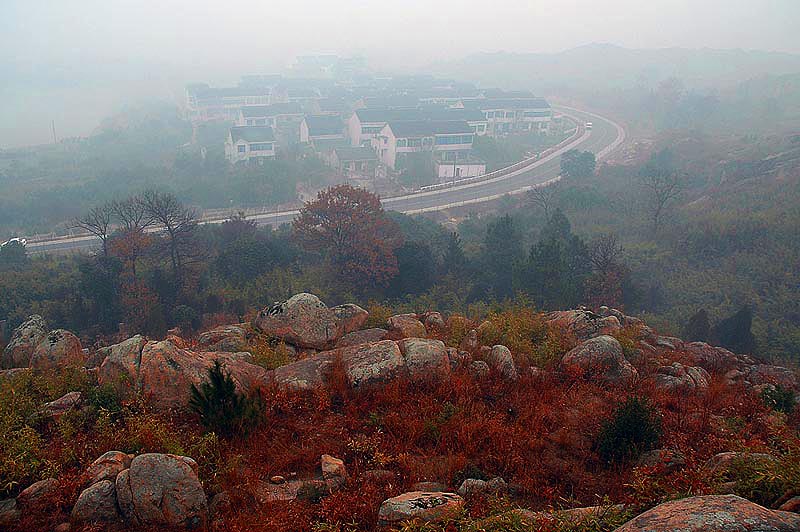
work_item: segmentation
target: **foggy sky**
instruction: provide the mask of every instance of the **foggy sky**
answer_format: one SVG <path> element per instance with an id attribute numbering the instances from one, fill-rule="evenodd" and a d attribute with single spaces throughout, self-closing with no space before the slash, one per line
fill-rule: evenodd
<path id="1" fill-rule="evenodd" d="M 304 0 L 0 0 L 0 102 L 0 147 L 21 143 L 17 129 L 20 109 L 40 114 L 44 124 L 53 113 L 71 134 L 86 134 L 88 127 L 74 128 L 75 120 L 93 124 L 108 110 L 104 104 L 130 95 L 176 97 L 182 83 L 196 80 L 232 84 L 241 73 L 277 71 L 289 65 L 294 55 L 320 53 L 359 54 L 367 58 L 371 66 L 387 70 L 415 67 L 483 51 L 552 52 L 594 42 L 607 42 L 633 48 L 681 47 L 738 48 L 800 53 L 800 35 L 795 26 L 800 20 L 800 1 L 796 0 L 408 0 L 328 0 L 315 2 Z M 44 86 L 60 92 L 44 101 L 33 91 Z M 94 98 L 81 90 L 86 85 L 106 92 Z M 85 100 L 98 102 L 94 107 L 86 107 Z"/>

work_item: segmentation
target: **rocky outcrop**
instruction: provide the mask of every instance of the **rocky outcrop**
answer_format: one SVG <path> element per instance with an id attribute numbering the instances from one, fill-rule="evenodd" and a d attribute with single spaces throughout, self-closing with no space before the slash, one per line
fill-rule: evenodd
<path id="1" fill-rule="evenodd" d="M 389 337 L 393 339 L 414 338 L 424 338 L 427 332 L 423 323 L 418 319 L 416 314 L 401 314 L 392 316 L 387 321 L 388 331 Z"/>
<path id="2" fill-rule="evenodd" d="M 338 340 L 335 346 L 337 348 L 345 347 L 367 343 L 377 342 L 385 339 L 388 332 L 386 329 L 378 328 L 371 328 L 362 330 L 354 331 L 344 335 L 341 339 Z"/>
<path id="3" fill-rule="evenodd" d="M 739 369 L 753 365 L 754 361 L 748 355 L 739 355 L 721 347 L 714 347 L 702 342 L 692 342 L 683 345 L 683 351 L 687 354 L 689 363 L 696 366 L 700 366 L 710 372 L 724 372 L 734 368 Z"/>
<path id="4" fill-rule="evenodd" d="M 610 336 L 602 335 L 584 342 L 565 354 L 561 361 L 561 365 L 565 372 L 575 377 L 594 379 L 609 383 L 624 383 L 637 375 L 637 370 L 624 358 L 621 346 L 617 340 Z"/>
<path id="5" fill-rule="evenodd" d="M 502 345 L 494 345 L 488 354 L 487 359 L 488 364 L 493 368 L 506 380 L 516 380 L 519 376 L 511 353 L 509 349 Z"/>
<path id="6" fill-rule="evenodd" d="M 642 514 L 616 529 L 616 532 L 705 532 L 709 531 L 722 532 L 743 532 L 748 531 L 781 532 L 796 531 L 800 529 L 800 515 L 781 511 L 773 511 L 734 495 L 712 495 L 706 496 L 694 497 L 663 503 Z"/>
<path id="7" fill-rule="evenodd" d="M 185 407 L 189 401 L 191 384 L 198 385 L 207 380 L 207 372 L 218 359 L 223 365 L 225 371 L 229 373 L 241 391 L 245 393 L 268 381 L 268 371 L 253 363 L 250 353 L 197 352 L 179 348 L 170 340 L 145 342 L 141 337 L 135 337 L 109 348 L 109 353 L 100 368 L 98 378 L 100 384 L 112 384 L 123 397 L 130 397 L 133 392 L 140 393 L 154 404 L 162 408 Z"/>
<path id="8" fill-rule="evenodd" d="M 0 359 L 0 367 L 4 369 L 19 368 L 26 368 L 30 366 L 31 358 L 37 346 L 44 340 L 47 331 L 44 319 L 38 315 L 31 315 L 19 326 L 13 331 L 10 341 L 6 346 L 2 354 L 2 359 Z"/>
<path id="9" fill-rule="evenodd" d="M 82 400 L 82 393 L 77 391 L 67 393 L 61 397 L 53 401 L 44 404 L 40 411 L 41 414 L 52 419 L 57 420 L 65 413 L 79 406 Z"/>
<path id="10" fill-rule="evenodd" d="M 764 384 L 779 386 L 788 390 L 798 390 L 798 381 L 796 375 L 792 371 L 787 368 L 779 366 L 764 364 L 757 364 L 747 368 L 744 377 L 753 385 L 766 385 Z"/>
<path id="11" fill-rule="evenodd" d="M 120 521 L 121 517 L 117 505 L 117 498 L 115 481 L 106 479 L 97 482 L 82 491 L 72 510 L 71 516 L 74 521 L 88 523 L 111 522 Z"/>
<path id="12" fill-rule="evenodd" d="M 330 352 L 323 352 L 294 362 L 277 368 L 270 374 L 275 383 L 284 387 L 296 390 L 311 390 L 318 387 L 324 386 L 328 383 L 334 357 Z"/>
<path id="13" fill-rule="evenodd" d="M 214 328 L 199 335 L 197 341 L 197 350 L 203 351 L 224 352 L 238 352 L 244 350 L 247 344 L 247 338 L 245 329 L 237 325 L 227 325 Z"/>
<path id="14" fill-rule="evenodd" d="M 343 348 L 332 352 L 331 356 L 340 357 L 344 367 L 349 385 L 355 388 L 387 382 L 404 373 L 405 367 L 405 360 L 396 342 L 388 340 Z"/>
<path id="15" fill-rule="evenodd" d="M 84 485 L 91 485 L 104 480 L 109 480 L 114 481 L 119 473 L 130 467 L 133 456 L 119 451 L 108 451 L 96 459 L 87 469 L 83 475 L 84 481 Z"/>
<path id="16" fill-rule="evenodd" d="M 137 456 L 131 461 L 130 468 L 121 472 L 116 479 L 115 484 L 119 509 L 123 517 L 126 521 L 136 525 L 164 525 L 196 529 L 205 526 L 208 512 L 206 496 L 197 477 L 197 464 L 189 457 L 151 453 Z"/>
<path id="17" fill-rule="evenodd" d="M 413 491 L 385 500 L 380 507 L 378 516 L 381 524 L 389 525 L 411 520 L 423 522 L 439 522 L 456 515 L 463 507 L 465 501 L 456 493 Z"/>
<path id="18" fill-rule="evenodd" d="M 35 349 L 30 360 L 30 367 L 36 370 L 44 371 L 49 370 L 57 370 L 66 366 L 73 366 L 84 367 L 87 357 L 82 348 L 80 340 L 72 333 L 63 329 L 56 329 L 48 333 Z"/>
<path id="19" fill-rule="evenodd" d="M 360 329 L 366 322 L 369 316 L 368 312 L 360 306 L 351 303 L 336 306 L 331 309 L 339 323 L 343 334 L 351 333 Z"/>
<path id="20" fill-rule="evenodd" d="M 706 370 L 701 367 L 697 367 L 685 366 L 675 361 L 672 365 L 659 367 L 656 374 L 653 378 L 655 384 L 657 388 L 669 391 L 703 390 L 708 388 L 710 381 L 710 376 Z"/>
<path id="21" fill-rule="evenodd" d="M 321 350 L 331 346 L 344 334 L 344 326 L 342 320 L 315 295 L 306 293 L 301 293 L 293 296 L 287 300 L 273 305 L 261 311 L 253 321 L 253 327 L 257 330 L 296 346 Z"/>
<path id="22" fill-rule="evenodd" d="M 618 318 L 612 315 L 605 316 L 605 317 L 585 309 L 575 309 L 577 310 L 556 311 L 548 313 L 545 317 L 548 324 L 559 327 L 567 331 L 573 335 L 579 340 L 586 340 L 601 335 L 605 335 L 617 331 L 621 329 L 621 324 Z"/>
<path id="23" fill-rule="evenodd" d="M 406 338 L 398 342 L 409 377 L 413 380 L 439 382 L 448 378 L 450 374 L 450 363 L 444 343 L 438 340 L 434 340 L 418 338 Z"/>
<path id="24" fill-rule="evenodd" d="M 666 474 L 672 473 L 681 469 L 686 465 L 686 460 L 684 454 L 677 450 L 667 449 L 655 449 L 641 454 L 637 462 L 637 466 L 644 467 L 655 468 Z"/>

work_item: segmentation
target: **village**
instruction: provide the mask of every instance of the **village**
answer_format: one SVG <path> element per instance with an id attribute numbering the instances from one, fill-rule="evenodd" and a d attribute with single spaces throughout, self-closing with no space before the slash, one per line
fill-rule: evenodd
<path id="1" fill-rule="evenodd" d="M 187 85 L 186 90 L 185 115 L 194 126 L 210 123 L 228 123 L 224 157 L 233 165 L 262 164 L 298 148 L 319 158 L 338 175 L 341 181 L 374 190 L 377 184 L 410 175 L 423 184 L 435 184 L 487 174 L 487 162 L 475 153 L 474 146 L 479 137 L 501 138 L 513 135 L 548 136 L 562 132 L 562 117 L 555 114 L 547 101 L 527 91 L 507 91 L 500 89 L 481 89 L 472 84 L 426 76 L 377 76 L 368 72 L 365 65 L 358 60 L 333 56 L 306 56 L 298 58 L 288 74 L 244 75 L 236 87 L 213 87 L 203 83 Z"/>

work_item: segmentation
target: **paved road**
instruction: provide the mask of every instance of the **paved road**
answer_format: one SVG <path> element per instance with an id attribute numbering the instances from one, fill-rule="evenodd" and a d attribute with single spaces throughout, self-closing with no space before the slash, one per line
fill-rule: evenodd
<path id="1" fill-rule="evenodd" d="M 593 122 L 593 128 L 565 146 L 522 170 L 497 178 L 454 186 L 437 190 L 421 192 L 382 200 L 386 209 L 411 214 L 434 211 L 492 200 L 507 194 L 521 193 L 537 186 L 542 186 L 558 178 L 560 169 L 560 155 L 569 149 L 574 148 L 594 152 L 600 159 L 615 149 L 624 139 L 624 131 L 619 125 L 604 117 L 577 109 L 555 106 L 557 110 L 573 117 L 581 122 Z M 90 235 L 70 238 L 36 242 L 29 242 L 27 246 L 29 252 L 52 252 L 73 250 L 90 249 L 98 246 L 98 240 Z M 279 225 L 289 223 L 298 214 L 297 210 L 278 212 L 251 216 L 259 224 Z M 220 223 L 225 220 L 215 220 L 203 223 Z"/>

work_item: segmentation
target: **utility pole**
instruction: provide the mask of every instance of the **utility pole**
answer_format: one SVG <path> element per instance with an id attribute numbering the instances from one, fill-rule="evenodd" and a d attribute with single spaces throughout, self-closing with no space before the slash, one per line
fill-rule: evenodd
<path id="1" fill-rule="evenodd" d="M 52 133 L 53 137 L 53 143 L 56 144 L 57 142 L 56 132 L 55 127 L 55 123 L 53 119 L 51 122 Z"/>

